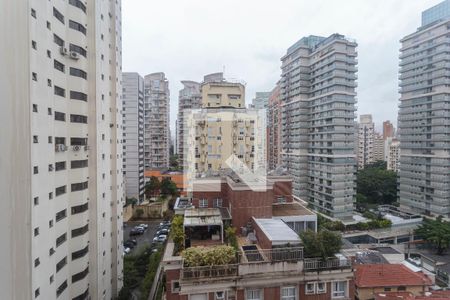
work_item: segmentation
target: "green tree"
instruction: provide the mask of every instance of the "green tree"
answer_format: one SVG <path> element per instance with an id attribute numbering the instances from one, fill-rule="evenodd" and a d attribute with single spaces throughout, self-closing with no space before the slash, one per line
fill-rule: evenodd
<path id="1" fill-rule="evenodd" d="M 177 196 L 178 194 L 178 189 L 176 185 L 169 177 L 165 177 L 161 182 L 161 194 L 165 196 L 171 195 L 172 196 Z"/>
<path id="2" fill-rule="evenodd" d="M 225 234 L 227 242 L 227 243 L 235 249 L 237 250 L 239 248 L 238 243 L 238 241 L 236 235 L 236 228 L 230 226 L 225 229 Z"/>
<path id="3" fill-rule="evenodd" d="M 322 230 L 318 232 L 308 230 L 300 233 L 304 248 L 304 256 L 310 258 L 315 257 L 319 257 L 323 259 L 330 257 L 339 252 L 342 246 L 342 242 L 341 235 L 338 233 L 332 232 L 328 230 Z"/>
<path id="4" fill-rule="evenodd" d="M 179 158 L 177 154 L 173 155 L 171 155 L 169 159 L 170 169 L 170 170 L 175 171 L 181 170 L 180 169 Z"/>
<path id="5" fill-rule="evenodd" d="M 158 178 L 154 176 L 151 176 L 150 180 L 145 186 L 145 194 L 148 199 L 157 195 L 161 187 L 161 184 Z"/>
<path id="6" fill-rule="evenodd" d="M 367 204 L 393 204 L 397 198 L 397 176 L 395 172 L 390 170 L 386 170 L 386 163 L 383 161 L 379 161 L 368 165 L 363 169 L 358 171 L 357 176 L 357 207 L 362 208 L 367 207 Z"/>
<path id="7" fill-rule="evenodd" d="M 442 255 L 446 251 L 450 245 L 450 222 L 443 220 L 441 215 L 436 220 L 425 218 L 422 223 L 415 231 L 415 233 L 431 244 L 435 248 L 438 255 Z"/>
<path id="8" fill-rule="evenodd" d="M 182 215 L 175 215 L 172 221 L 171 229 L 171 233 L 170 233 L 174 243 L 174 255 L 178 255 L 177 254 L 184 249 L 185 236 L 184 232 L 183 225 L 184 220 Z"/>

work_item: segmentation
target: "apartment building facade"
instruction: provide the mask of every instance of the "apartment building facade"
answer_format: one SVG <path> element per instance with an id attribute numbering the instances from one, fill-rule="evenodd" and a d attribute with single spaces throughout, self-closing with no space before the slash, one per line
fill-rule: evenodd
<path id="1" fill-rule="evenodd" d="M 170 107 L 170 98 L 169 83 L 163 72 L 148 74 L 144 78 L 144 165 L 146 170 L 168 169 L 169 165 L 170 137 L 169 119 Z"/>
<path id="2" fill-rule="evenodd" d="M 304 37 L 288 49 L 286 55 L 282 57 L 282 73 L 280 83 L 280 96 L 282 104 L 282 162 L 294 179 L 294 195 L 307 201 L 319 211 L 340 219 L 351 219 L 355 192 L 355 182 L 356 164 L 355 144 L 356 63 L 356 42 L 336 33 L 327 38 L 315 36 Z"/>
<path id="3" fill-rule="evenodd" d="M 382 135 L 378 133 L 376 133 L 374 134 L 373 145 L 373 160 L 374 162 L 379 161 L 384 161 L 385 159 L 385 140 L 384 140 Z"/>
<path id="4" fill-rule="evenodd" d="M 445 1 L 422 12 L 422 23 L 420 28 L 415 32 L 401 39 L 400 60 L 400 100 L 398 122 L 398 132 L 400 144 L 399 191 L 399 197 L 400 206 L 419 213 L 437 215 L 450 216 L 450 143 L 449 139 L 450 129 L 450 91 L 448 79 L 450 68 L 446 62 L 450 58 L 450 54 L 447 50 L 450 32 L 450 20 L 449 1 Z"/>
<path id="5" fill-rule="evenodd" d="M 123 98 L 122 102 L 123 106 L 123 166 L 125 182 L 126 198 L 133 198 L 143 200 L 144 196 L 144 187 L 145 183 L 144 172 L 144 79 L 137 73 L 124 72 L 123 75 Z"/>
<path id="6" fill-rule="evenodd" d="M 110 299 L 116 297 L 123 283 L 122 262 L 122 208 L 124 203 L 122 165 L 122 140 L 121 1 L 110 1 L 102 4 L 92 1 L 6 1 L 2 2 L 1 27 L 15 30 L 2 30 L 0 86 L 0 114 L 2 121 L 0 150 L 2 154 L 0 188 L 3 195 L 1 203 L 1 234 L 4 244 L 1 251 L 3 262 L 0 274 L 3 299 Z"/>
<path id="7" fill-rule="evenodd" d="M 390 137 L 392 137 L 391 138 L 395 136 L 395 129 L 393 124 L 388 120 L 383 122 L 383 139 L 385 140 Z"/>
<path id="8" fill-rule="evenodd" d="M 400 148 L 400 142 L 395 138 L 387 138 L 385 142 L 385 160 L 387 164 L 387 169 L 390 170 L 397 172 L 399 168 Z"/>
<path id="9" fill-rule="evenodd" d="M 201 102 L 200 83 L 193 81 L 189 81 L 181 81 L 184 87 L 179 92 L 178 114 L 177 121 L 177 135 L 176 133 L 177 140 L 176 145 L 177 149 L 177 153 L 181 162 L 184 156 L 184 148 L 186 147 L 184 138 L 185 132 L 184 133 L 185 121 L 184 116 L 185 112 L 193 109 L 197 109 L 201 108 Z"/>
<path id="10" fill-rule="evenodd" d="M 278 84 L 271 92 L 269 99 L 267 115 L 267 154 L 268 170 L 273 170 L 281 165 L 281 122 L 282 118 L 281 109 L 280 92 L 280 88 Z"/>
<path id="11" fill-rule="evenodd" d="M 271 94 L 271 92 L 257 92 L 256 91 L 255 96 L 252 100 L 251 108 L 260 109 L 267 109 L 268 107 L 269 98 Z"/>
<path id="12" fill-rule="evenodd" d="M 374 162 L 374 124 L 372 120 L 372 115 L 369 114 L 365 115 L 360 115 L 360 121 L 358 124 L 358 139 L 357 141 L 358 145 L 358 169 L 363 169 L 367 165 Z"/>

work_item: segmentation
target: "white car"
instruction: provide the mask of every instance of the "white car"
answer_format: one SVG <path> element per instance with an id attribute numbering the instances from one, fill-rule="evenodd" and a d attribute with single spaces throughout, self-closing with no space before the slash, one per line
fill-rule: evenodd
<path id="1" fill-rule="evenodd" d="M 160 242 L 162 243 L 166 241 L 167 239 L 167 235 L 163 235 L 165 234 L 161 235 L 160 235 L 154 238 L 153 241 L 154 242 Z"/>
<path id="2" fill-rule="evenodd" d="M 131 249 L 129 248 L 124 248 L 124 254 L 126 254 L 130 253 Z"/>
<path id="3" fill-rule="evenodd" d="M 140 224 L 137 226 L 142 227 L 145 229 L 148 229 L 148 224 Z"/>
<path id="4" fill-rule="evenodd" d="M 145 231 L 146 229 L 146 228 L 139 225 L 140 226 L 136 226 L 134 227 L 135 229 Z"/>

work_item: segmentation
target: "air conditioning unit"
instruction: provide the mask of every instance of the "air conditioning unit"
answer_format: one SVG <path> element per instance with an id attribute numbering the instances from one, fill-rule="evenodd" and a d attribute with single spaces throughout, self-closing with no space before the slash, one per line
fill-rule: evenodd
<path id="1" fill-rule="evenodd" d="M 77 52 L 71 51 L 70 54 L 70 58 L 76 60 L 80 59 L 79 58 L 79 54 Z"/>
<path id="2" fill-rule="evenodd" d="M 66 48 L 63 46 L 61 46 L 60 49 L 60 54 L 63 55 L 67 55 L 68 51 L 67 48 Z"/>
<path id="3" fill-rule="evenodd" d="M 77 145 L 75 145 L 72 147 L 73 151 L 79 151 L 81 148 L 81 146 Z"/>

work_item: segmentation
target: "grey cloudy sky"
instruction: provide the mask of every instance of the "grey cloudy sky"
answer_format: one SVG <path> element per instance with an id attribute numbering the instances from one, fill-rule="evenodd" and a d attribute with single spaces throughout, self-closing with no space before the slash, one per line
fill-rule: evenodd
<path id="1" fill-rule="evenodd" d="M 135 71 L 144 76 L 149 73 L 164 71 L 170 83 L 171 99 L 171 127 L 173 131 L 178 105 L 178 92 L 181 88 L 181 80 L 201 81 L 204 74 L 225 70 L 225 77 L 243 79 L 246 83 L 246 102 L 250 103 L 256 91 L 271 91 L 280 76 L 280 59 L 285 53 L 287 48 L 303 36 L 312 35 L 327 36 L 336 32 L 358 40 L 358 114 L 372 113 L 379 129 L 383 120 L 389 119 L 396 123 L 398 99 L 398 70 L 399 40 L 404 36 L 415 31 L 420 25 L 422 11 L 440 2 L 440 0 L 248 0 L 175 0 L 123 0 L 123 71 Z"/>

